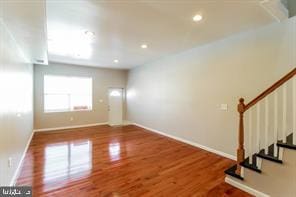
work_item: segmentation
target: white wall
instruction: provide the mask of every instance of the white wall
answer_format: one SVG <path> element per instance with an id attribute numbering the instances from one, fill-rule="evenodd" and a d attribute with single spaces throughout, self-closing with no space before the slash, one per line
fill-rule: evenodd
<path id="1" fill-rule="evenodd" d="M 16 171 L 21 159 L 27 143 L 32 133 L 33 128 L 33 115 L 32 111 L 33 95 L 33 75 L 32 64 L 28 63 L 27 59 L 22 50 L 15 40 L 13 36 L 9 31 L 3 20 L 0 17 L 0 185 L 9 185 Z M 11 157 L 13 162 L 12 167 L 8 167 L 8 158 Z"/>
<path id="2" fill-rule="evenodd" d="M 296 66 L 296 16 L 281 23 L 276 23 L 253 31 L 240 34 L 175 55 L 161 59 L 152 63 L 132 69 L 129 73 L 128 80 L 127 95 L 128 117 L 130 121 L 155 129 L 232 155 L 236 155 L 237 141 L 238 114 L 236 109 L 239 97 L 244 97 L 248 102 L 277 80 Z M 228 111 L 221 111 L 218 106 L 225 102 L 229 107 Z"/>
<path id="3" fill-rule="evenodd" d="M 48 66 L 44 65 L 35 65 L 34 68 L 34 129 L 38 129 L 62 127 L 66 127 L 70 126 L 91 124 L 102 123 L 108 122 L 108 88 L 112 87 L 125 88 L 126 86 L 127 75 L 127 71 L 123 70 L 107 69 L 90 67 L 70 65 L 50 62 Z M 90 111 L 64 112 L 50 113 L 44 113 L 44 106 L 43 83 L 44 75 L 56 75 L 90 77 L 93 79 L 93 109 Z M 100 102 L 101 99 L 104 102 Z M 71 122 L 71 116 L 73 119 Z"/>

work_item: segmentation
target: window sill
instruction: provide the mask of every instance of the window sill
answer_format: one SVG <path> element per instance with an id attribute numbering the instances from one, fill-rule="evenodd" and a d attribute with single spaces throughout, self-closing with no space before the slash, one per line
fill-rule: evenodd
<path id="1" fill-rule="evenodd" d="M 62 111 L 64 110 L 54 111 L 44 111 L 44 113 L 47 113 L 45 114 L 50 113 L 64 113 L 79 112 L 91 112 L 94 110 L 90 109 L 84 109 L 86 110 L 81 109 L 79 110 L 66 110 Z"/>

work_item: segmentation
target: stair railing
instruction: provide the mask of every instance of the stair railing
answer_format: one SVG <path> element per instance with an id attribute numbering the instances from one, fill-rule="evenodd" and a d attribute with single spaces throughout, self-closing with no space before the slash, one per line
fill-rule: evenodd
<path id="1" fill-rule="evenodd" d="M 244 97 L 239 99 L 239 103 L 237 109 L 239 113 L 239 123 L 238 138 L 237 161 L 237 165 L 236 174 L 241 175 L 241 170 L 240 163 L 245 160 L 244 135 L 245 134 L 244 127 L 244 116 L 246 111 L 247 111 L 257 104 L 258 104 L 256 112 L 257 119 L 256 130 L 256 140 L 257 138 L 256 145 L 259 152 L 260 142 L 259 137 L 260 139 L 260 105 L 257 103 L 269 95 L 274 92 L 274 134 L 274 138 L 277 142 L 277 129 L 278 125 L 277 121 L 278 117 L 278 94 L 276 90 L 283 85 L 283 107 L 282 114 L 283 128 L 282 139 L 284 143 L 287 135 L 286 130 L 286 123 L 285 125 L 287 110 L 287 86 L 285 85 L 289 80 L 293 78 L 292 85 L 292 99 L 293 107 L 292 111 L 293 117 L 293 124 L 292 128 L 293 136 L 293 143 L 296 144 L 296 77 L 292 78 L 296 75 L 296 68 L 295 68 L 263 92 L 258 96 L 245 105 L 244 101 Z M 264 150 L 267 151 L 268 149 L 268 138 L 269 116 L 269 102 L 266 98 L 264 108 L 265 106 L 265 132 L 264 130 L 265 139 Z M 250 157 L 249 158 L 252 163 L 252 151 L 249 150 Z M 252 120 L 253 119 L 249 118 L 249 124 L 252 125 Z M 252 133 L 249 133 L 250 141 L 252 137 Z M 250 118 L 252 116 L 252 112 L 250 112 Z M 248 142 L 250 147 L 252 142 Z M 277 154 L 275 150 L 273 154 Z M 276 147 L 276 142 L 274 144 Z"/>

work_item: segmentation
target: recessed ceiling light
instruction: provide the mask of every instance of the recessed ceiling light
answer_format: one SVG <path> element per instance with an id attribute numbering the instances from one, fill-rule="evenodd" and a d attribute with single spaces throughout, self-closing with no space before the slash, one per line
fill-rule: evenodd
<path id="1" fill-rule="evenodd" d="M 148 48 L 147 44 L 143 44 L 142 43 L 141 48 L 145 49 Z"/>
<path id="2" fill-rule="evenodd" d="M 120 61 L 116 59 L 112 62 L 117 63 Z"/>
<path id="3" fill-rule="evenodd" d="M 193 21 L 197 22 L 202 20 L 203 16 L 202 18 L 202 15 L 198 14 L 193 17 Z"/>
<path id="4" fill-rule="evenodd" d="M 94 37 L 95 34 L 93 33 L 95 32 L 89 31 L 88 30 L 84 32 L 86 36 L 90 37 Z"/>

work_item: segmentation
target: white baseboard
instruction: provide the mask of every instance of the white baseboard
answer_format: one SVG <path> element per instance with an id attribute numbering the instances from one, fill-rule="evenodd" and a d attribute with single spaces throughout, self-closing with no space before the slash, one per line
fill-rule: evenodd
<path id="1" fill-rule="evenodd" d="M 130 125 L 134 124 L 130 121 L 126 120 L 125 120 L 123 122 L 123 126 Z"/>
<path id="2" fill-rule="evenodd" d="M 30 136 L 29 140 L 28 140 L 24 150 L 22 154 L 22 156 L 15 171 L 10 183 L 10 186 L 14 186 L 16 183 L 16 181 L 19 175 L 21 168 L 22 165 L 27 151 L 32 140 L 34 134 L 34 130 L 33 130 Z"/>
<path id="3" fill-rule="evenodd" d="M 148 130 L 165 136 L 176 140 L 202 149 L 216 154 L 230 159 L 232 160 L 236 160 L 236 156 L 220 151 L 214 149 L 197 143 L 195 142 L 190 141 L 182 138 L 171 135 L 157 130 L 150 128 L 147 127 L 137 123 L 134 123 L 132 124 L 137 126 Z"/>
<path id="4" fill-rule="evenodd" d="M 270 196 L 266 194 L 252 188 L 241 183 L 230 178 L 226 176 L 225 181 L 227 183 L 248 193 L 257 197 L 270 197 Z"/>
<path id="5" fill-rule="evenodd" d="M 35 129 L 34 132 L 42 132 L 49 131 L 62 130 L 69 129 L 78 128 L 89 127 L 102 125 L 106 125 L 109 123 L 107 122 L 102 122 L 104 123 L 99 123 L 87 124 L 81 125 L 67 126 L 63 127 L 47 128 L 39 129 Z"/>

